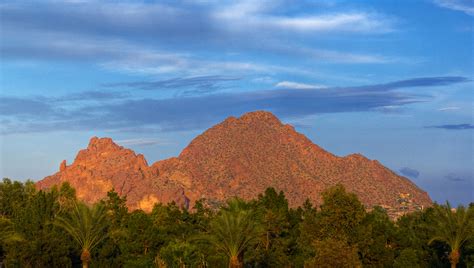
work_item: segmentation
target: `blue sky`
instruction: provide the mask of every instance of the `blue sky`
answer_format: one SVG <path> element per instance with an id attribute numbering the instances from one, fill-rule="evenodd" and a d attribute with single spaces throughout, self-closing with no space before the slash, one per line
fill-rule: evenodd
<path id="1" fill-rule="evenodd" d="M 229 116 L 260 109 L 271 111 L 324 148 L 340 156 L 359 152 L 410 178 L 439 202 L 466 203 L 474 201 L 474 96 L 473 92 L 474 66 L 474 4 L 472 0 L 364 1 L 323 0 L 319 1 L 274 0 L 262 1 L 110 1 L 2 1 L 0 7 L 0 176 L 23 180 L 37 180 L 56 171 L 62 158 L 72 162 L 78 150 L 86 146 L 91 136 L 109 136 L 121 144 L 145 155 L 149 163 L 176 155 L 198 134 Z"/>

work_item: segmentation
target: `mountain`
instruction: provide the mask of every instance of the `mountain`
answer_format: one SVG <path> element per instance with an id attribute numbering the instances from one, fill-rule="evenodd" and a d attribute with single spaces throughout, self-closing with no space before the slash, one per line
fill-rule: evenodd
<path id="1" fill-rule="evenodd" d="M 370 160 L 358 153 L 342 157 L 335 156 L 316 145 L 289 125 L 282 124 L 279 119 L 269 112 L 258 111 L 245 114 L 239 118 L 231 117 L 209 129 L 197 137 L 176 157 L 156 162 L 149 166 L 143 156 L 117 145 L 109 138 L 92 138 L 87 149 L 81 150 L 72 164 L 68 167 L 63 161 L 59 172 L 42 180 L 37 183 L 38 188 L 43 189 L 68 180 L 77 190 L 78 197 L 88 202 L 94 202 L 105 196 L 106 192 L 113 187 L 120 195 L 127 195 L 127 202 L 131 209 L 140 208 L 149 211 L 155 202 L 166 202 L 174 201 L 183 206 L 192 205 L 196 200 L 203 198 L 214 203 L 223 201 L 232 196 L 237 196 L 247 199 L 253 198 L 270 186 L 285 192 L 291 206 L 299 206 L 308 198 L 316 204 L 321 203 L 320 194 L 324 189 L 339 183 L 345 186 L 349 191 L 354 192 L 367 207 L 381 205 L 391 210 L 411 211 L 432 203 L 428 195 L 409 180 L 396 174 L 382 165 L 378 161 Z"/>
<path id="2" fill-rule="evenodd" d="M 53 175 L 47 177 L 37 183 L 37 188 L 43 189 L 66 182 L 69 182 L 76 190 L 76 194 L 78 198 L 88 203 L 93 203 L 98 201 L 106 196 L 107 192 L 113 188 L 121 195 L 127 195 L 127 205 L 132 209 L 142 209 L 149 212 L 157 201 L 167 203 L 173 201 L 183 204 L 188 201 L 180 184 L 164 179 L 156 180 L 157 176 L 156 171 L 149 167 L 144 157 L 140 154 L 136 155 L 132 150 L 121 147 L 116 144 L 109 138 L 101 138 L 93 137 L 90 142 L 87 148 L 80 151 L 71 165 L 67 167 L 65 159 L 60 165 L 59 172 Z"/>

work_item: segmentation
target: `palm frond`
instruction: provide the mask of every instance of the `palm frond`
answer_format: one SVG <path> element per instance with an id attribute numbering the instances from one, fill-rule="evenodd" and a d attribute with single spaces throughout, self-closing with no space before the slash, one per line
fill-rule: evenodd
<path id="1" fill-rule="evenodd" d="M 98 204 L 90 208 L 86 205 L 82 203 L 75 203 L 73 210 L 65 216 L 58 216 L 55 220 L 54 224 L 63 229 L 75 240 L 82 249 L 91 250 L 97 246 L 107 236 L 106 227 L 107 225 L 106 220 L 106 216 L 104 207 Z"/>
<path id="2" fill-rule="evenodd" d="M 210 229 L 208 234 L 206 240 L 215 247 L 216 250 L 224 254 L 230 258 L 240 256 L 254 241 L 258 240 L 260 233 L 260 229 L 258 223 L 256 222 L 255 211 L 251 209 L 242 201 L 238 199 L 231 199 L 228 203 L 220 212 L 210 224 Z"/>
<path id="3" fill-rule="evenodd" d="M 435 241 L 445 242 L 453 250 L 459 250 L 465 242 L 474 236 L 474 227 L 473 229 L 474 214 L 472 209 L 467 209 L 463 206 L 453 209 L 448 201 L 445 206 L 437 205 L 434 208 L 433 215 L 436 222 L 431 226 L 432 236 L 428 243 L 431 244 Z"/>

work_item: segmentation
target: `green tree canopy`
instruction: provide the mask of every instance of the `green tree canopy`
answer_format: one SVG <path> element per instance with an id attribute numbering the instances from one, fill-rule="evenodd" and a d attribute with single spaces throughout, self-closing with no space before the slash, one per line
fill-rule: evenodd
<path id="1" fill-rule="evenodd" d="M 353 246 L 350 246 L 347 242 L 331 238 L 328 238 L 321 241 L 317 240 L 313 242 L 313 244 L 315 251 L 315 256 L 309 260 L 306 264 L 307 267 L 312 267 L 331 268 L 335 267 L 346 268 L 362 267 L 361 263 L 358 257 L 357 248 Z"/>

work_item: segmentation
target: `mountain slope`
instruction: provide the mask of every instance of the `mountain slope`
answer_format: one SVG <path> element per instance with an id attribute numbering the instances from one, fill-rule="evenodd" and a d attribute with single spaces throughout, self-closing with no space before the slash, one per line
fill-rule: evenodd
<path id="1" fill-rule="evenodd" d="M 136 155 L 131 151 L 116 145 L 109 139 L 92 139 L 88 149 L 81 151 L 73 164 L 38 183 L 38 187 L 47 188 L 62 181 L 70 181 L 78 191 L 78 196 L 88 202 L 94 202 L 109 188 L 120 189 L 119 193 L 126 194 L 131 208 L 140 208 L 148 210 L 154 201 L 167 202 L 173 200 L 184 206 L 201 198 L 219 202 L 233 196 L 239 196 L 246 199 L 253 198 L 270 186 L 285 192 L 291 206 L 299 206 L 308 198 L 316 204 L 320 204 L 320 193 L 325 189 L 338 183 L 343 184 L 348 190 L 357 194 L 363 203 L 370 207 L 375 205 L 412 210 L 422 206 L 429 206 L 432 202 L 427 194 L 406 178 L 399 176 L 383 166 L 379 162 L 370 160 L 359 154 L 355 154 L 344 157 L 338 157 L 320 148 L 303 135 L 295 131 L 292 126 L 283 124 L 271 113 L 259 111 L 246 114 L 239 118 L 231 117 L 195 138 L 177 157 L 159 161 L 148 167 L 142 155 Z"/>
<path id="2" fill-rule="evenodd" d="M 399 205 L 400 194 L 409 194 L 412 201 L 420 205 L 429 205 L 431 201 L 427 194 L 406 178 L 397 175 L 377 162 L 356 154 L 345 157 L 339 157 L 327 152 L 313 143 L 303 135 L 295 131 L 292 126 L 282 124 L 275 116 L 267 112 L 253 112 L 244 115 L 240 118 L 230 118 L 206 131 L 191 142 L 174 161 L 172 168 L 161 162 L 156 163 L 151 167 L 161 171 L 161 177 L 181 177 L 181 181 L 186 181 L 186 193 L 195 199 L 202 197 L 220 200 L 224 200 L 230 196 L 239 196 L 245 198 L 253 198 L 270 186 L 284 191 L 292 206 L 301 205 L 308 197 L 314 202 L 319 203 L 320 192 L 330 186 L 340 183 L 353 192 L 368 206 L 383 205 L 394 207 Z"/>

